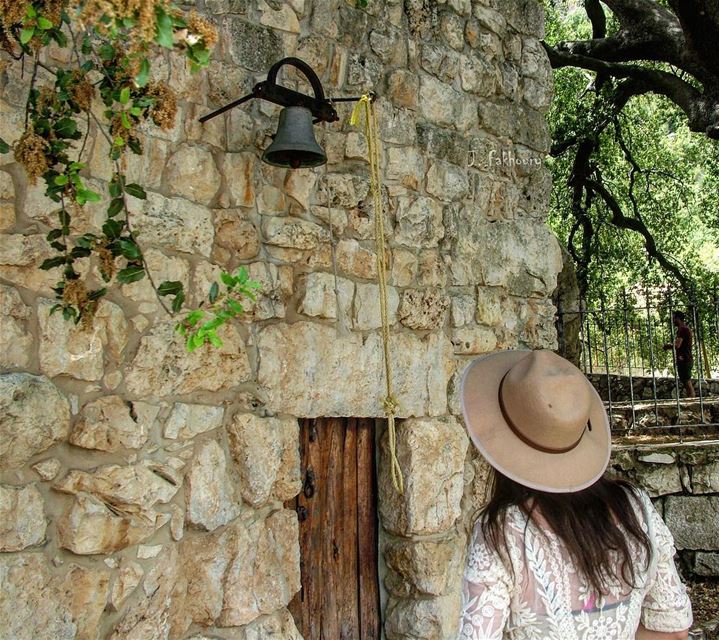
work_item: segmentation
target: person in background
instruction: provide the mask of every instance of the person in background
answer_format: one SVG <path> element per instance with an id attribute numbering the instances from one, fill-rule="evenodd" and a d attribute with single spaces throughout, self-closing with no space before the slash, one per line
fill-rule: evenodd
<path id="1" fill-rule="evenodd" d="M 668 343 L 662 346 L 664 350 L 674 350 L 676 358 L 676 366 L 677 376 L 682 384 L 687 398 L 695 397 L 695 393 L 691 376 L 693 361 L 692 345 L 693 339 L 692 331 L 686 322 L 685 314 L 681 311 L 674 311 L 672 314 L 672 321 L 676 331 L 674 343 Z"/>
<path id="2" fill-rule="evenodd" d="M 671 534 L 646 493 L 627 483 L 605 477 L 611 446 L 610 426 L 602 400 L 583 374 L 572 364 L 551 351 L 502 351 L 473 360 L 462 375 L 460 398 L 465 424 L 472 441 L 493 469 L 491 497 L 474 522 L 462 583 L 462 604 L 457 640 L 653 640 L 686 639 L 693 619 L 690 600 L 672 559 L 675 551 Z"/>

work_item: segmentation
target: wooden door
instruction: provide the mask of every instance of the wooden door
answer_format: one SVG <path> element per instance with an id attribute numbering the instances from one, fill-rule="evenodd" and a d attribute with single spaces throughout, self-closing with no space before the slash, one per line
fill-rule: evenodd
<path id="1" fill-rule="evenodd" d="M 378 542 L 377 532 L 375 454 L 375 418 L 317 418 L 300 420 L 301 461 L 304 486 L 298 497 L 286 506 L 297 509 L 299 519 L 302 587 L 289 606 L 298 627 L 306 640 L 380 640 L 380 606 L 377 564 Z"/>

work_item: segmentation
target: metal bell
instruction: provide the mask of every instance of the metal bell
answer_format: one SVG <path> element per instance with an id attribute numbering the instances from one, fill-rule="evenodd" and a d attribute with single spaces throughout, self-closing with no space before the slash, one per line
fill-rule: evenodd
<path id="1" fill-rule="evenodd" d="M 318 144 L 314 135 L 311 110 L 297 106 L 282 108 L 279 118 L 278 129 L 273 141 L 263 154 L 262 159 L 265 163 L 276 166 L 295 168 L 319 166 L 327 162 L 327 157 L 324 151 Z"/>

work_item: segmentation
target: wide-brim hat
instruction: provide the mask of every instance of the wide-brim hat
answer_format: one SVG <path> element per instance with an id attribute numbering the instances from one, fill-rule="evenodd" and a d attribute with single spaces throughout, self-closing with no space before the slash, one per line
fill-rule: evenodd
<path id="1" fill-rule="evenodd" d="M 475 359 L 464 371 L 461 382 L 461 406 L 467 430 L 474 444 L 493 467 L 509 478 L 527 487 L 553 493 L 579 491 L 591 485 L 601 477 L 608 464 L 611 448 L 611 436 L 608 418 L 601 398 L 580 370 L 570 362 L 548 350 L 512 350 L 497 352 Z"/>

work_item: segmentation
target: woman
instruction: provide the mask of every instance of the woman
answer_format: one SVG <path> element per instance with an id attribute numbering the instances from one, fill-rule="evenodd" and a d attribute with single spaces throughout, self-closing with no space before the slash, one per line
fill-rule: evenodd
<path id="1" fill-rule="evenodd" d="M 672 536 L 646 494 L 625 483 L 604 478 L 611 446 L 609 422 L 600 397 L 576 367 L 550 351 L 505 351 L 472 361 L 463 375 L 461 394 L 462 410 L 470 438 L 494 469 L 491 498 L 475 523 L 464 573 L 458 640 L 637 640 L 687 638 L 692 621 L 691 604 L 673 562 L 674 550 Z"/>

